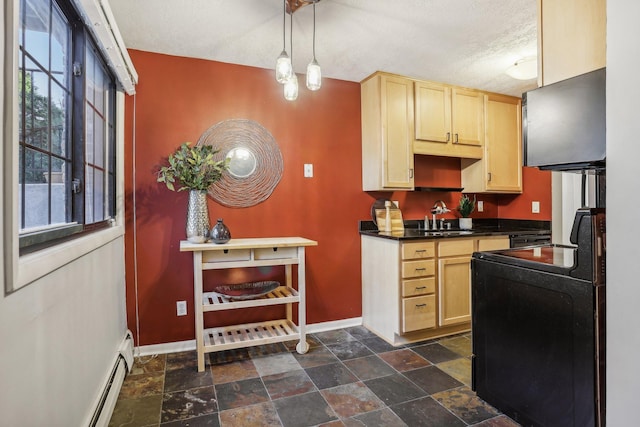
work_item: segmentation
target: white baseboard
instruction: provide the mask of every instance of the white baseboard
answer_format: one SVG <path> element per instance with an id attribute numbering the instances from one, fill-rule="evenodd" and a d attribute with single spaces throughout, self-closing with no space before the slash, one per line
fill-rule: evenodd
<path id="1" fill-rule="evenodd" d="M 185 351 L 191 351 L 196 349 L 196 344 L 195 339 L 183 341 L 150 345 L 136 347 L 136 356 L 147 356 L 157 354 L 164 354 Z M 363 325 L 361 316 L 356 318 L 344 319 L 340 320 L 311 324 L 307 325 L 307 333 L 315 333 Z"/>
<path id="2" fill-rule="evenodd" d="M 84 425 L 92 427 L 107 427 L 111 417 L 124 379 L 128 370 L 130 371 L 133 360 L 133 341 L 131 332 L 127 330 L 116 352 L 110 371 L 107 373 L 100 390 L 99 394 L 92 405 L 93 411 L 87 415 L 87 419 Z"/>

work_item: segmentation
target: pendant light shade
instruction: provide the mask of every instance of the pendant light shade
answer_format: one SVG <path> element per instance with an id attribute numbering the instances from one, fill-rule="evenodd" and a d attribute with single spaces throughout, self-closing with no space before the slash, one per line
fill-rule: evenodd
<path id="1" fill-rule="evenodd" d="M 321 88 L 321 70 L 320 66 L 317 61 L 315 56 L 316 20 L 316 1 L 313 4 L 313 57 L 312 61 L 308 64 L 307 68 L 306 81 L 306 85 L 309 90 L 315 91 Z"/>
<path id="2" fill-rule="evenodd" d="M 285 84 L 290 78 L 293 73 L 292 63 L 286 51 L 286 0 L 283 0 L 283 49 L 280 55 L 278 56 L 276 64 L 276 78 L 277 82 L 281 84 Z"/>
<path id="3" fill-rule="evenodd" d="M 284 49 L 277 59 L 276 68 L 276 79 L 280 84 L 284 84 L 292 77 L 293 71 L 291 61 L 288 55 Z"/>
<path id="4" fill-rule="evenodd" d="M 298 80 L 295 72 L 287 81 L 284 85 L 284 95 L 285 99 L 289 101 L 293 101 L 297 99 L 298 95 Z"/>
<path id="5" fill-rule="evenodd" d="M 307 68 L 306 81 L 306 85 L 309 90 L 315 91 L 321 88 L 321 69 L 315 58 L 308 64 Z"/>

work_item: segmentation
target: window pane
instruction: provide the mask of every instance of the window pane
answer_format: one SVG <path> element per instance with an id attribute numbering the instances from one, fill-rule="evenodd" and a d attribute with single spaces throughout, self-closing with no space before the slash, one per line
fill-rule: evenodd
<path id="1" fill-rule="evenodd" d="M 68 186 L 67 169 L 67 162 L 58 158 L 52 158 L 51 165 L 51 173 L 48 181 L 51 183 L 51 224 L 68 222 L 67 213 L 69 208 L 68 203 L 69 192 L 67 190 Z"/>
<path id="2" fill-rule="evenodd" d="M 52 12 L 52 28 L 51 51 L 51 71 L 55 79 L 66 87 L 68 85 L 67 80 L 69 57 L 69 49 L 70 31 L 67 21 L 56 6 Z"/>
<path id="3" fill-rule="evenodd" d="M 105 129 L 104 122 L 100 116 L 96 114 L 95 116 L 95 120 L 94 151 L 94 162 L 95 166 L 105 168 L 104 159 L 104 139 Z"/>
<path id="4" fill-rule="evenodd" d="M 85 127 L 86 131 L 85 136 L 85 160 L 87 164 L 93 164 L 94 162 L 94 113 L 92 108 L 87 103 L 85 110 Z"/>
<path id="5" fill-rule="evenodd" d="M 104 73 L 101 67 L 97 66 L 95 72 L 95 84 L 94 107 L 100 114 L 104 114 L 104 94 L 105 88 Z"/>
<path id="6" fill-rule="evenodd" d="M 85 180 L 85 217 L 84 219 L 85 223 L 89 224 L 94 222 L 93 205 L 94 189 L 93 168 L 89 167 L 86 167 Z"/>
<path id="7" fill-rule="evenodd" d="M 35 147 L 47 149 L 48 145 L 49 98 L 48 97 L 49 90 L 48 86 L 49 80 L 46 74 L 38 68 L 30 68 L 36 66 L 32 61 L 27 60 L 27 69 L 24 76 L 25 80 L 23 98 L 25 104 L 24 131 L 24 142 Z"/>
<path id="8" fill-rule="evenodd" d="M 60 86 L 54 82 L 52 83 L 51 98 L 51 149 L 52 153 L 64 156 L 67 151 L 67 117 L 68 93 Z"/>
<path id="9" fill-rule="evenodd" d="M 94 222 L 100 221 L 105 219 L 104 212 L 104 204 L 105 200 L 104 195 L 104 173 L 96 168 L 94 171 Z"/>
<path id="10" fill-rule="evenodd" d="M 28 0 L 25 6 L 25 36 L 24 49 L 44 68 L 49 69 L 49 42 L 50 2 L 47 0 Z"/>
<path id="11" fill-rule="evenodd" d="M 88 48 L 86 54 L 86 90 L 86 94 L 85 94 L 87 102 L 93 104 L 94 102 L 95 75 L 95 59 L 94 54 L 92 50 Z"/>
<path id="12" fill-rule="evenodd" d="M 43 226 L 49 224 L 49 186 L 44 177 L 48 178 L 49 162 L 48 156 L 30 149 L 26 149 L 25 155 L 26 170 L 24 192 L 25 202 L 24 223 L 22 228 L 27 228 Z"/>

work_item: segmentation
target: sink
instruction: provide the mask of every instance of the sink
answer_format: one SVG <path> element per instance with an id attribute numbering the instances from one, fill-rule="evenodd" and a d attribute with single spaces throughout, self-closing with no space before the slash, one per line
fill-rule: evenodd
<path id="1" fill-rule="evenodd" d="M 419 237 L 423 236 L 428 237 L 438 237 L 455 236 L 459 236 L 472 235 L 474 231 L 466 230 L 427 230 L 421 229 L 409 228 L 404 230 L 405 236 L 412 236 Z"/>
<path id="2" fill-rule="evenodd" d="M 464 230 L 442 230 L 440 231 L 425 231 L 425 236 L 431 237 L 444 236 L 457 236 L 470 235 L 474 233 L 472 231 Z"/>

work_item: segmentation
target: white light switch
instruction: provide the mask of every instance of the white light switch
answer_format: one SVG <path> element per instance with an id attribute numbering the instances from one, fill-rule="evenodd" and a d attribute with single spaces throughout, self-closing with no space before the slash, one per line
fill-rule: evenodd
<path id="1" fill-rule="evenodd" d="M 313 177 L 313 164 L 304 164 L 304 177 L 311 178 L 309 177 Z"/>
<path id="2" fill-rule="evenodd" d="M 540 202 L 538 201 L 532 201 L 532 213 L 540 213 Z"/>
<path id="3" fill-rule="evenodd" d="M 483 201 L 478 201 L 477 204 L 478 212 L 483 212 L 484 208 Z"/>

